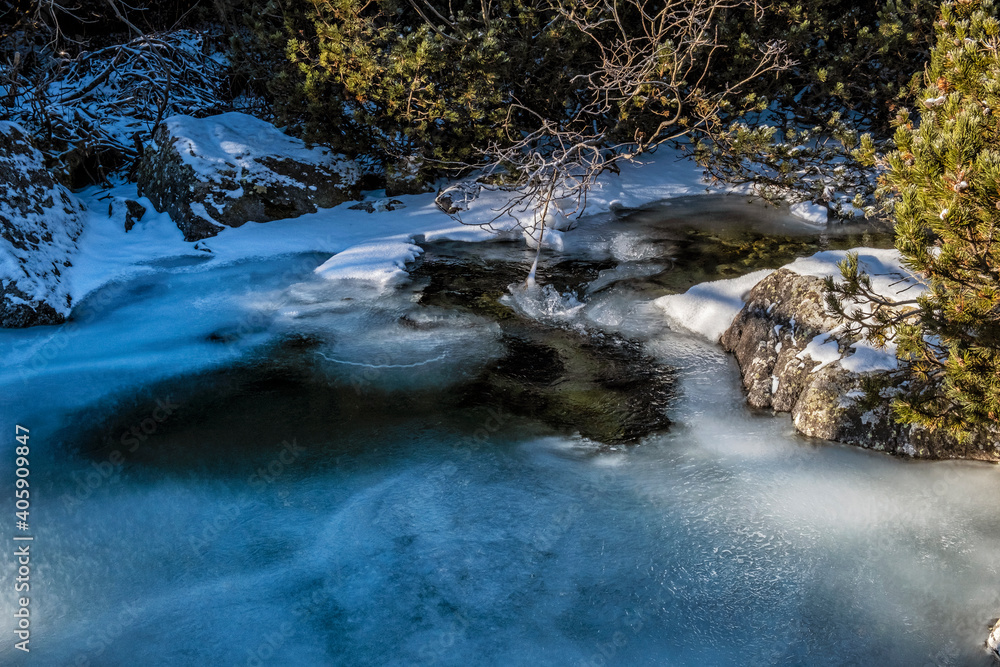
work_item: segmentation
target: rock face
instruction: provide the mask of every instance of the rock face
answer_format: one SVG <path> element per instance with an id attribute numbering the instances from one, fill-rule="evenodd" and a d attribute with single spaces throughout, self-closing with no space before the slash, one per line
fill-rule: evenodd
<path id="1" fill-rule="evenodd" d="M 320 147 L 309 148 L 300 140 L 287 136 L 271 125 L 245 114 L 229 113 L 198 119 L 180 115 L 165 120 L 156 131 L 153 145 L 142 158 L 137 173 L 139 192 L 148 197 L 158 211 L 168 211 L 189 242 L 214 236 L 225 227 L 238 227 L 249 221 L 266 222 L 315 212 L 318 207 L 330 207 L 358 197 L 359 170 L 353 161 Z"/>
<path id="2" fill-rule="evenodd" d="M 385 188 L 386 196 L 391 197 L 403 195 L 419 194 L 433 191 L 432 180 L 428 174 L 423 161 L 419 156 L 407 156 L 399 159 L 386 165 L 385 174 L 386 183 Z"/>
<path id="3" fill-rule="evenodd" d="M 56 183 L 44 166 L 42 155 L 30 145 L 27 133 L 17 124 L 0 122 L 0 213 L 0 327 L 23 327 L 64 322 L 72 302 L 62 273 L 71 265 L 70 256 L 76 249 L 76 242 L 83 229 L 83 205 L 64 187 Z"/>
<path id="4" fill-rule="evenodd" d="M 887 402 L 871 409 L 863 405 L 862 375 L 841 365 L 854 353 L 848 342 L 828 334 L 841 323 L 827 314 L 824 305 L 824 283 L 820 278 L 800 275 L 786 269 L 778 269 L 751 289 L 743 308 L 720 339 L 724 348 L 734 353 L 740 368 L 750 406 L 790 412 L 797 430 L 807 435 L 906 456 L 935 459 L 954 458 L 1000 461 L 1000 432 L 984 433 L 962 444 L 943 434 L 932 433 L 922 428 L 895 424 Z"/>
<path id="5" fill-rule="evenodd" d="M 988 650 L 995 658 L 1000 659 L 1000 620 L 998 620 L 992 628 L 986 642 Z"/>

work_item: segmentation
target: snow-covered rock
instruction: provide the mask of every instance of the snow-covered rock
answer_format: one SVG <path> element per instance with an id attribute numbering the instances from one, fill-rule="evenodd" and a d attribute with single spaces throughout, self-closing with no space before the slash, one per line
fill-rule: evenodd
<path id="1" fill-rule="evenodd" d="M 993 626 L 987 640 L 987 646 L 990 652 L 995 658 L 1000 659 L 1000 619 Z"/>
<path id="2" fill-rule="evenodd" d="M 146 207 L 135 200 L 123 197 L 112 197 L 108 205 L 108 217 L 116 221 L 120 221 L 126 232 L 131 231 L 137 221 L 141 221 L 147 210 Z"/>
<path id="3" fill-rule="evenodd" d="M 1000 440 L 997 433 L 983 434 L 962 444 L 948 436 L 916 427 L 899 425 L 893 419 L 888 398 L 872 408 L 863 402 L 862 377 L 896 368 L 895 350 L 875 348 L 865 341 L 852 341 L 842 334 L 842 322 L 826 312 L 823 277 L 838 274 L 836 263 L 847 253 L 831 250 L 792 263 L 765 277 L 746 295 L 745 304 L 720 339 L 725 349 L 733 353 L 740 367 L 749 405 L 791 413 L 796 429 L 806 435 L 917 458 L 958 458 L 1000 461 Z M 907 299 L 913 292 L 899 293 L 907 288 L 898 254 L 891 250 L 857 249 L 861 262 L 872 277 L 873 288 L 884 295 Z"/>
<path id="4" fill-rule="evenodd" d="M 64 273 L 71 264 L 71 255 L 76 251 L 76 242 L 83 229 L 82 205 L 66 188 L 55 181 L 45 167 L 41 153 L 32 147 L 25 129 L 14 123 L 0 122 L 0 249 L 0 327 L 25 327 L 42 324 L 56 324 L 64 321 L 70 310 L 71 300 Z"/>
<path id="5" fill-rule="evenodd" d="M 301 140 L 288 136 L 266 122 L 241 113 L 227 113 L 205 118 L 174 116 L 164 121 L 156 131 L 153 145 L 142 158 L 138 172 L 139 192 L 150 199 L 156 209 L 169 213 L 188 241 L 195 241 L 216 235 L 225 227 L 238 227 L 249 221 L 262 222 L 295 217 L 357 198 L 359 174 L 357 165 L 343 156 L 321 147 L 308 147 Z"/>

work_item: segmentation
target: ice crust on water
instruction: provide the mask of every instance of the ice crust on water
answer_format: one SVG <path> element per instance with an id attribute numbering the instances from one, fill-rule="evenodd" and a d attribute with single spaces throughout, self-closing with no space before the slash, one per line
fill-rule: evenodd
<path id="1" fill-rule="evenodd" d="M 347 277 L 332 278 L 332 272 L 321 273 L 317 268 L 318 275 L 309 280 L 289 286 L 275 331 L 289 335 L 307 335 L 319 342 L 315 352 L 318 370 L 333 384 L 351 384 L 384 390 L 415 390 L 449 385 L 470 379 L 485 365 L 498 358 L 503 352 L 499 327 L 493 322 L 474 315 L 418 305 L 419 292 L 409 285 L 386 290 L 385 281 Z"/>

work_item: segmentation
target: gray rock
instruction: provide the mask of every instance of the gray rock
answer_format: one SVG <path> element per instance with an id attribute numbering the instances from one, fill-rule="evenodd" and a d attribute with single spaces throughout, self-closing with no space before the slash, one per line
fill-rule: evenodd
<path id="1" fill-rule="evenodd" d="M 990 652 L 995 658 L 1000 659 L 1000 620 L 995 622 L 987 639 L 987 647 Z"/>
<path id="2" fill-rule="evenodd" d="M 165 120 L 156 131 L 153 145 L 142 158 L 136 175 L 140 193 L 147 196 L 158 211 L 167 211 L 190 242 L 214 236 L 225 227 L 238 227 L 250 221 L 267 222 L 315 212 L 318 207 L 330 207 L 358 197 L 359 170 L 354 162 L 327 149 L 307 146 L 304 142 L 284 134 L 270 124 L 244 114 L 229 113 L 198 119 L 179 115 Z"/>
<path id="3" fill-rule="evenodd" d="M 759 282 L 748 295 L 746 304 L 720 339 L 724 348 L 734 353 L 742 371 L 750 405 L 761 408 L 772 407 L 777 410 L 788 411 L 795 402 L 808 374 L 817 363 L 797 358 L 813 337 L 836 326 L 838 322 L 826 314 L 822 293 L 823 281 L 817 278 L 798 275 L 786 269 L 780 269 Z"/>
<path id="4" fill-rule="evenodd" d="M 121 221 L 126 232 L 131 231 L 137 221 L 141 221 L 147 210 L 145 206 L 134 200 L 120 197 L 114 197 L 109 204 L 108 209 L 108 215 L 113 219 L 117 219 Z"/>
<path id="5" fill-rule="evenodd" d="M 408 156 L 397 160 L 386 165 L 385 174 L 386 181 L 385 192 L 387 197 L 433 192 L 433 179 L 429 173 L 423 160 L 420 156 Z"/>
<path id="6" fill-rule="evenodd" d="M 845 369 L 838 360 L 824 365 L 805 351 L 812 339 L 835 329 L 840 322 L 826 312 L 824 301 L 824 282 L 819 278 L 799 275 L 786 269 L 779 269 L 756 285 L 748 294 L 745 305 L 720 340 L 724 348 L 733 353 L 740 368 L 750 406 L 791 413 L 796 429 L 806 435 L 906 456 L 932 459 L 955 458 L 1000 461 L 1000 433 L 995 429 L 979 433 L 962 444 L 946 434 L 895 423 L 890 408 L 890 397 L 873 409 L 863 403 L 862 375 Z M 851 341 L 834 337 L 843 358 L 850 354 Z"/>
<path id="7" fill-rule="evenodd" d="M 396 199 L 383 198 L 374 200 L 365 200 L 348 207 L 350 210 L 359 210 L 370 213 L 400 210 L 406 208 L 402 201 Z"/>
<path id="8" fill-rule="evenodd" d="M 23 327 L 64 322 L 70 310 L 71 298 L 64 280 L 64 270 L 71 266 L 70 256 L 76 251 L 76 242 L 83 229 L 83 206 L 65 187 L 57 183 L 46 169 L 41 153 L 32 147 L 24 129 L 14 123 L 0 122 L 0 253 L 0 327 Z"/>

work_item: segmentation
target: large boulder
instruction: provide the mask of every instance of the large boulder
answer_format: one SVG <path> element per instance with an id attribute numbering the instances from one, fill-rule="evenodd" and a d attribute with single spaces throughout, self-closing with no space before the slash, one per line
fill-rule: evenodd
<path id="1" fill-rule="evenodd" d="M 227 113 L 204 118 L 174 116 L 163 121 L 155 133 L 153 145 L 147 150 L 138 167 L 137 178 L 140 193 L 148 197 L 158 211 L 169 213 L 188 241 L 196 241 L 216 235 L 225 227 L 238 227 L 250 221 L 265 222 L 313 213 L 320 207 L 330 207 L 358 197 L 359 169 L 353 161 L 322 147 L 308 147 L 301 140 L 288 136 L 266 122 L 241 113 Z"/>
<path id="2" fill-rule="evenodd" d="M 0 327 L 22 327 L 63 322 L 70 311 L 71 299 L 64 273 L 71 264 L 70 257 L 76 249 L 76 242 L 83 229 L 83 206 L 65 187 L 57 183 L 44 166 L 43 156 L 29 142 L 28 134 L 17 124 L 0 121 L 0 187 L 3 193 L 0 199 Z"/>
<path id="3" fill-rule="evenodd" d="M 744 306 L 720 339 L 724 348 L 734 354 L 740 368 L 748 402 L 752 406 L 790 412 L 796 429 L 806 435 L 917 458 L 956 458 L 1000 461 L 1000 434 L 996 430 L 980 433 L 962 444 L 945 434 L 898 424 L 893 419 L 888 399 L 872 407 L 863 401 L 862 377 L 885 370 L 863 370 L 874 366 L 870 363 L 861 363 L 857 355 L 873 353 L 872 347 L 859 346 L 838 332 L 841 322 L 827 313 L 824 304 L 824 281 L 818 277 L 799 274 L 787 269 L 780 269 L 761 280 L 747 295 Z"/>

